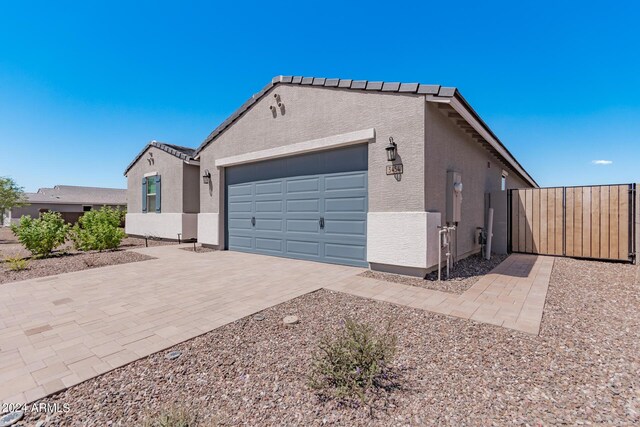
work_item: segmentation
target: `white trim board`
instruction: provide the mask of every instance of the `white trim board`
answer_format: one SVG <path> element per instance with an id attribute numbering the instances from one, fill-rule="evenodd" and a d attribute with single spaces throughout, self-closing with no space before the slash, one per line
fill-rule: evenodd
<path id="1" fill-rule="evenodd" d="M 351 145 L 373 141 L 375 140 L 375 128 L 361 130 L 327 137 L 263 150 L 218 159 L 214 162 L 216 167 L 227 167 L 242 164 L 307 153 L 331 149 Z"/>

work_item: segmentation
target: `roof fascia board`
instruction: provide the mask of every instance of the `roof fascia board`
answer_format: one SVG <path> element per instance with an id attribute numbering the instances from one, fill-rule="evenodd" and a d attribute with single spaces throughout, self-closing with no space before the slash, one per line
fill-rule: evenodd
<path id="1" fill-rule="evenodd" d="M 471 125 L 509 164 L 515 170 L 530 184 L 537 189 L 539 186 L 519 164 L 515 159 L 475 117 L 456 97 L 440 97 L 428 94 L 426 98 L 427 102 L 446 103 L 450 105 L 455 111 L 463 117 L 465 121 Z"/>
<path id="2" fill-rule="evenodd" d="M 373 141 L 375 140 L 375 128 L 367 129 L 297 143 L 243 154 L 219 159 L 215 160 L 215 166 L 219 168 L 284 157 L 336 148 Z"/>

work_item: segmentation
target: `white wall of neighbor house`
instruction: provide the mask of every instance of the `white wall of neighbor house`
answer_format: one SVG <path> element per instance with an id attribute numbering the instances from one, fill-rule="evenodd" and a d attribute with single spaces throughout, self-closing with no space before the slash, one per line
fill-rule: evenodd
<path id="1" fill-rule="evenodd" d="M 197 238 L 197 225 L 198 216 L 194 213 L 164 213 L 160 214 L 154 213 L 127 213 L 125 227 L 125 232 L 130 235 L 141 236 L 148 236 L 158 238 L 174 240 L 178 240 L 178 234 L 180 234 L 182 240 L 192 239 Z"/>
<path id="2" fill-rule="evenodd" d="M 503 169 L 509 174 L 506 180 L 507 189 L 516 188 L 527 188 L 532 187 L 517 176 L 515 172 L 500 162 L 478 142 L 474 140 L 451 120 L 446 115 L 435 103 L 426 102 L 426 112 L 425 187 L 425 211 L 442 212 L 445 219 L 447 183 L 447 170 L 461 172 L 463 186 L 461 219 L 457 231 L 457 256 L 462 257 L 479 251 L 481 247 L 476 241 L 477 227 L 485 227 L 485 193 L 500 192 Z M 494 231 L 494 240 L 497 232 L 505 234 L 497 237 L 499 248 L 504 246 L 498 242 L 506 241 L 506 222 Z M 494 209 L 502 209 L 505 213 L 499 212 L 496 216 L 498 220 L 506 219 L 506 196 L 503 207 L 494 204 Z M 497 204 L 500 197 L 494 197 Z"/>
<path id="3" fill-rule="evenodd" d="M 422 231 L 409 234 L 402 240 L 395 238 L 392 232 L 378 227 L 378 213 L 389 213 L 384 218 L 396 216 L 396 224 L 410 217 L 422 230 L 426 230 L 424 203 L 424 171 L 425 95 L 372 92 L 287 85 L 277 85 L 200 153 L 201 171 L 208 169 L 212 175 L 211 184 L 200 184 L 199 241 L 215 245 L 224 245 L 224 167 L 216 168 L 216 160 L 332 137 L 369 129 L 375 129 L 375 139 L 368 144 L 368 205 L 367 248 L 374 257 L 383 252 L 395 253 L 395 262 L 405 265 L 425 264 L 427 255 L 425 248 L 426 235 Z M 398 145 L 398 162 L 403 162 L 404 172 L 399 179 L 386 173 L 387 160 L 385 148 L 390 136 Z M 276 118 L 269 107 L 275 105 L 274 93 L 279 95 L 284 107 L 284 113 L 278 108 Z M 420 255 L 415 254 L 414 249 L 421 250 Z M 421 262 L 414 260 L 416 256 L 421 258 Z"/>

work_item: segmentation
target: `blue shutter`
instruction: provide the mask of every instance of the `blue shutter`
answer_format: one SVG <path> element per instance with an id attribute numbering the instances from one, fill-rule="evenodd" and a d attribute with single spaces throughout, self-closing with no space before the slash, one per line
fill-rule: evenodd
<path id="1" fill-rule="evenodd" d="M 161 179 L 160 175 L 156 175 L 155 179 L 156 191 L 156 202 L 155 211 L 158 213 L 162 212 L 161 211 Z"/>
<path id="2" fill-rule="evenodd" d="M 147 211 L 147 181 L 146 177 L 142 177 L 142 212 L 146 213 Z"/>

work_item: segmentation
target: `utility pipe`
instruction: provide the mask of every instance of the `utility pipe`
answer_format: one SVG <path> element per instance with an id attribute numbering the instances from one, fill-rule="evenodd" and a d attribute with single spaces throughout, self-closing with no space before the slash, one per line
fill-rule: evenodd
<path id="1" fill-rule="evenodd" d="M 485 247 L 485 259 L 490 261 L 491 257 L 492 238 L 493 236 L 493 223 L 494 209 L 489 207 L 488 214 L 487 231 Z"/>

